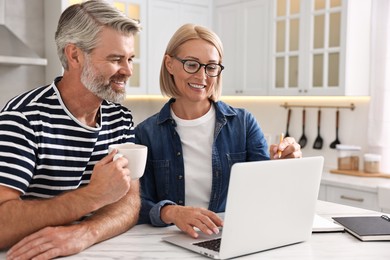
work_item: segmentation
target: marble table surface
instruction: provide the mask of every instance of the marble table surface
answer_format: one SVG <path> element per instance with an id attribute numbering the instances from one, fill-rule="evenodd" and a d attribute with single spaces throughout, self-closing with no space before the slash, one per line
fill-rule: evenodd
<path id="1" fill-rule="evenodd" d="M 138 225 L 123 234 L 93 246 L 82 252 L 76 255 L 65 257 L 64 259 L 127 259 L 207 259 L 207 258 L 197 254 L 175 246 L 162 241 L 161 237 L 181 232 L 174 226 L 163 228 L 158 228 L 147 225 Z M 390 242 L 362 242 L 346 232 L 338 232 L 334 233 L 313 233 L 309 241 L 279 248 L 241 257 L 238 259 L 297 259 L 301 260 L 308 259 L 374 259 L 390 259 Z M 368 215 L 377 215 L 382 213 L 342 205 L 323 201 L 318 201 L 317 206 L 317 214 L 329 219 L 335 216 Z M 5 259 L 5 252 L 0 252 L 0 259 Z"/>

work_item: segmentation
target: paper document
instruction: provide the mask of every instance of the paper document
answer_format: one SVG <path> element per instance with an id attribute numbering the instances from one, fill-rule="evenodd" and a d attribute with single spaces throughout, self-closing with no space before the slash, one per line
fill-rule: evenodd
<path id="1" fill-rule="evenodd" d="M 320 232 L 337 232 L 344 231 L 344 227 L 332 221 L 320 216 L 316 214 L 313 222 L 313 227 L 312 231 L 313 233 Z"/>

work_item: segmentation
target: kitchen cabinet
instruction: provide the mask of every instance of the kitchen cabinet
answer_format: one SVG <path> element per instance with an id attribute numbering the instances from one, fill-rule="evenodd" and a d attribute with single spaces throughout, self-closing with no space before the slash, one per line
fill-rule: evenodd
<path id="1" fill-rule="evenodd" d="M 48 0 L 44 0 L 44 8 L 45 30 L 45 49 L 46 57 L 48 61 L 48 66 L 46 67 L 46 71 L 45 82 L 53 82 L 54 78 L 63 74 L 63 69 L 58 57 L 56 45 L 54 38 L 58 23 L 59 18 L 61 14 L 71 3 L 67 0 L 54 1 Z"/>
<path id="2" fill-rule="evenodd" d="M 147 90 L 146 71 L 146 57 L 147 53 L 146 36 L 144 29 L 135 36 L 135 56 L 133 60 L 133 73 L 128 81 L 126 86 L 126 90 L 127 94 L 145 94 Z M 114 6 L 127 15 L 127 16 L 140 21 L 142 28 L 147 21 L 146 10 L 146 4 L 144 0 L 111 0 Z"/>
<path id="3" fill-rule="evenodd" d="M 46 81 L 51 82 L 56 77 L 62 74 L 63 69 L 58 57 L 54 37 L 59 18 L 62 12 L 70 5 L 83 2 L 82 0 L 59 0 L 55 1 L 49 0 L 45 0 L 45 32 L 46 38 L 45 42 L 46 54 L 48 61 L 48 65 L 46 71 Z M 129 94 L 146 94 L 146 35 L 143 31 L 135 36 L 135 57 L 133 61 L 133 74 L 128 81 L 126 87 L 126 92 Z M 146 3 L 142 0 L 110 0 L 109 2 L 130 17 L 141 21 L 141 25 L 144 26 L 144 22 L 146 19 Z"/>
<path id="4" fill-rule="evenodd" d="M 320 200 L 326 201 L 327 197 L 326 196 L 326 185 L 321 184 L 320 187 L 318 197 L 319 201 Z"/>
<path id="5" fill-rule="evenodd" d="M 362 96 L 369 95 L 370 31 L 371 0 L 342 0 L 303 1 L 295 0 L 272 1 L 272 28 L 270 49 L 272 54 L 270 65 L 272 69 L 269 95 L 331 95 Z"/>
<path id="6" fill-rule="evenodd" d="M 388 194 L 390 194 L 390 178 L 365 177 L 361 177 L 330 173 L 327 169 L 323 173 L 320 188 L 318 199 L 350 206 L 368 209 L 390 213 L 390 199 L 387 199 Z"/>
<path id="7" fill-rule="evenodd" d="M 135 42 L 135 49 L 136 53 L 133 65 L 133 74 L 130 78 L 126 87 L 126 90 L 129 95 L 160 94 L 159 83 L 159 73 L 162 60 L 168 41 L 176 30 L 185 23 L 194 23 L 206 26 L 211 28 L 212 6 L 212 2 L 207 0 L 110 0 L 111 3 L 130 17 L 141 21 L 141 25 L 143 29 L 136 37 Z M 71 4 L 82 2 L 82 0 L 63 0 L 57 1 L 45 0 L 45 17 L 47 26 L 45 29 L 47 37 L 45 43 L 49 66 L 47 68 L 46 79 L 50 82 L 57 76 L 62 74 L 62 67 L 58 59 L 54 37 L 58 20 L 63 10 Z"/>
<path id="8" fill-rule="evenodd" d="M 214 23 L 216 32 L 219 36 L 224 46 L 224 57 L 222 62 L 225 67 L 223 74 L 223 95 L 266 95 L 269 84 L 268 80 L 269 68 L 268 64 L 269 58 L 268 53 L 269 34 L 269 0 L 217 0 L 215 3 L 215 18 Z"/>
<path id="9" fill-rule="evenodd" d="M 378 188 L 378 203 L 381 210 L 381 211 L 386 212 L 390 212 L 390 184 L 386 185 L 380 185 Z"/>
<path id="10" fill-rule="evenodd" d="M 328 185 L 326 187 L 326 201 L 334 202 L 340 204 L 352 206 L 362 208 L 374 210 L 379 210 L 379 207 L 377 198 L 377 194 L 374 192 L 370 192 L 358 190 L 347 188 L 342 188 L 334 186 Z"/>
<path id="11" fill-rule="evenodd" d="M 192 23 L 202 25 L 207 27 L 211 27 L 212 7 L 212 2 L 208 0 L 148 0 L 148 22 L 147 29 L 148 40 L 147 47 L 148 51 L 147 74 L 147 83 L 148 87 L 147 92 L 149 94 L 160 94 L 159 75 L 164 53 L 169 40 L 176 30 L 182 25 L 186 23 Z"/>
<path id="12" fill-rule="evenodd" d="M 1 37 L 0 46 L 0 66 L 11 66 L 28 65 L 47 66 L 47 60 L 38 56 L 33 50 L 32 48 L 24 43 L 23 40 L 16 36 L 15 32 L 10 29 L 6 23 L 6 17 L 8 14 L 8 18 L 12 17 L 12 12 L 15 12 L 15 10 L 9 10 L 12 9 L 12 5 L 7 7 L 5 0 L 0 0 L 0 39 Z M 31 23 L 35 23 L 32 20 Z"/>

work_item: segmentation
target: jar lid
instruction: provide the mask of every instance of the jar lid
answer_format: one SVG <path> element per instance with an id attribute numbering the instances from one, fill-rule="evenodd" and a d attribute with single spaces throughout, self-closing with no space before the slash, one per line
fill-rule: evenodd
<path id="1" fill-rule="evenodd" d="M 375 154 L 364 154 L 364 161 L 380 161 L 381 159 L 381 155 Z"/>
<path id="2" fill-rule="evenodd" d="M 361 150 L 361 147 L 360 146 L 350 145 L 337 144 L 336 147 L 337 150 L 344 150 L 353 151 L 357 151 Z"/>

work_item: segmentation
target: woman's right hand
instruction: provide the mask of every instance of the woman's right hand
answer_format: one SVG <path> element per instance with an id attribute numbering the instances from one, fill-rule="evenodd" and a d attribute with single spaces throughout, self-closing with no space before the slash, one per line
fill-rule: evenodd
<path id="1" fill-rule="evenodd" d="M 210 235 L 214 233 L 217 234 L 219 233 L 219 227 L 223 227 L 223 220 L 215 213 L 204 208 L 191 207 L 187 206 L 171 205 L 165 205 L 161 210 L 161 218 L 165 223 L 169 224 L 173 223 L 181 230 L 188 234 L 193 238 L 197 238 L 198 234 L 194 228 L 200 229 L 203 233 Z"/>

